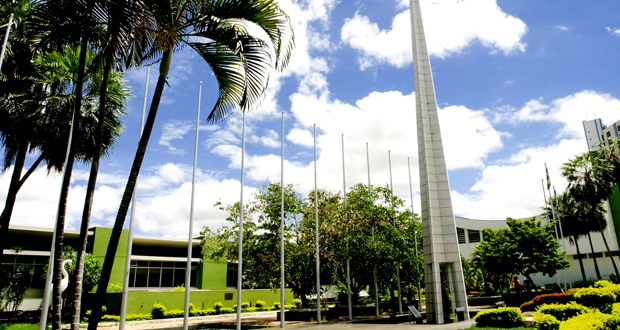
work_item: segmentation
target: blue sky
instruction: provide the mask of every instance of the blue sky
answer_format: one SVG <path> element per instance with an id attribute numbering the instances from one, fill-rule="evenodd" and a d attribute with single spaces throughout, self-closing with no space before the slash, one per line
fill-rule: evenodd
<path id="1" fill-rule="evenodd" d="M 620 49 L 620 5 L 617 1 L 445 0 L 421 0 L 423 15 L 434 78 L 455 214 L 480 220 L 537 215 L 543 203 L 541 179 L 547 162 L 553 185 L 562 192 L 567 184 L 560 176 L 562 163 L 587 149 L 581 120 L 600 118 L 608 125 L 620 119 L 619 59 Z M 415 210 L 419 210 L 419 189 L 413 73 L 408 0 L 337 1 L 333 0 L 281 0 L 281 5 L 292 19 L 296 38 L 296 48 L 287 71 L 272 74 L 268 89 L 260 107 L 246 115 L 246 198 L 250 198 L 257 187 L 280 180 L 281 113 L 285 112 L 285 184 L 295 184 L 304 195 L 314 188 L 313 125 L 317 124 L 318 186 L 336 191 L 342 191 L 342 159 L 341 139 L 344 135 L 347 186 L 367 182 L 366 142 L 369 146 L 371 184 L 389 184 L 388 150 L 391 150 L 392 173 L 395 193 L 409 202 L 409 179 L 406 159 L 410 156 Z M 241 116 L 238 111 L 221 124 L 207 124 L 205 118 L 216 96 L 215 81 L 208 67 L 189 48 L 175 54 L 170 77 L 140 177 L 137 204 L 137 234 L 186 237 L 189 214 L 195 126 L 199 81 L 203 81 L 194 234 L 205 225 L 215 229 L 224 224 L 225 214 L 212 205 L 219 200 L 228 205 L 240 198 Z M 147 69 L 127 72 L 134 96 L 129 102 L 124 135 L 101 167 L 91 225 L 112 225 L 136 147 Z M 20 191 L 11 224 L 52 228 L 61 180 L 39 169 Z M 67 228 L 78 228 L 89 168 L 78 166 L 73 178 L 67 216 Z M 11 171 L 0 176 L 0 196 L 4 201 Z M 157 73 L 157 65 L 151 69 L 149 92 L 153 91 Z"/>

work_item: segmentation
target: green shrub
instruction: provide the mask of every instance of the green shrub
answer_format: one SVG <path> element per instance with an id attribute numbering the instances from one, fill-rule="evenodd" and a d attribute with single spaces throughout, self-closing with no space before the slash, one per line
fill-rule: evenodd
<path id="1" fill-rule="evenodd" d="M 216 312 L 216 314 L 220 314 L 221 312 L 222 307 L 223 309 L 223 304 L 221 302 L 217 302 L 214 304 L 214 308 Z"/>
<path id="2" fill-rule="evenodd" d="M 248 309 L 246 308 L 250 307 L 250 303 L 248 302 L 242 302 L 241 306 L 242 306 L 243 309 Z"/>
<path id="3" fill-rule="evenodd" d="M 266 304 L 265 301 L 259 300 L 257 300 L 255 304 L 255 308 L 256 307 L 260 308 L 265 307 Z"/>
<path id="4" fill-rule="evenodd" d="M 575 302 L 571 302 L 567 304 L 549 304 L 541 306 L 537 309 L 537 314 L 541 313 L 554 316 L 558 321 L 564 321 L 568 319 L 576 316 L 583 313 L 591 312 L 592 310 L 585 306 L 579 304 Z"/>
<path id="5" fill-rule="evenodd" d="M 294 298 L 296 299 L 293 299 L 293 304 L 294 304 L 296 308 L 301 308 L 302 300 L 298 298 Z"/>
<path id="6" fill-rule="evenodd" d="M 614 284 L 606 280 L 598 280 L 600 281 L 596 281 L 593 285 L 594 288 L 598 288 L 607 287 L 614 285 Z"/>
<path id="7" fill-rule="evenodd" d="M 127 314 L 126 317 L 126 321 L 133 321 L 150 320 L 152 319 L 152 315 L 150 314 L 143 314 L 137 313 L 139 314 Z"/>
<path id="8" fill-rule="evenodd" d="M 536 296 L 532 301 L 525 302 L 520 307 L 522 311 L 534 311 L 540 306 L 546 304 L 565 304 L 575 300 L 573 293 L 553 293 L 551 294 L 544 294 Z"/>
<path id="9" fill-rule="evenodd" d="M 39 324 L 23 323 L 15 323 L 13 324 L 0 324 L 0 330 L 38 330 L 39 328 Z"/>
<path id="10" fill-rule="evenodd" d="M 474 318 L 477 327 L 496 327 L 507 328 L 523 326 L 524 324 L 524 319 L 522 314 L 519 308 L 513 307 L 501 307 L 495 310 L 484 310 L 478 313 Z"/>
<path id="11" fill-rule="evenodd" d="M 229 313 L 235 313 L 236 311 L 235 309 L 228 307 L 223 307 L 220 309 L 220 313 L 224 314 Z"/>
<path id="12" fill-rule="evenodd" d="M 274 302 L 273 306 L 275 310 L 281 309 L 280 308 L 281 305 L 280 302 Z"/>
<path id="13" fill-rule="evenodd" d="M 533 317 L 534 325 L 538 330 L 558 330 L 560 327 L 560 323 L 553 315 L 542 313 L 535 313 Z"/>
<path id="14" fill-rule="evenodd" d="M 287 310 L 295 309 L 296 307 L 296 305 L 292 304 L 285 304 L 284 308 Z"/>
<path id="15" fill-rule="evenodd" d="M 106 314 L 101 317 L 100 321 L 105 322 L 107 321 L 112 322 L 119 322 L 120 320 L 120 316 L 118 315 L 110 315 Z"/>
<path id="16" fill-rule="evenodd" d="M 261 310 L 261 308 L 257 307 L 249 307 L 245 310 L 248 312 L 257 312 Z"/>
<path id="17" fill-rule="evenodd" d="M 575 300 L 580 304 L 591 308 L 595 308 L 604 313 L 611 313 L 612 305 L 616 301 L 616 296 L 610 289 L 606 288 L 584 288 L 574 293 Z"/>
<path id="18" fill-rule="evenodd" d="M 174 291 L 185 291 L 185 289 L 184 284 L 182 284 L 173 288 Z"/>
<path id="19" fill-rule="evenodd" d="M 617 329 L 620 324 L 620 318 L 612 315 L 602 313 L 598 311 L 593 312 L 581 314 L 566 321 L 560 323 L 560 330 L 596 330 Z"/>
<path id="20" fill-rule="evenodd" d="M 160 319 L 165 317 L 166 309 L 166 307 L 162 304 L 157 303 L 153 305 L 153 307 L 151 313 L 153 319 Z"/>
<path id="21" fill-rule="evenodd" d="M 178 309 L 175 309 L 164 312 L 164 316 L 166 318 L 174 318 L 183 317 L 184 315 L 184 310 Z"/>

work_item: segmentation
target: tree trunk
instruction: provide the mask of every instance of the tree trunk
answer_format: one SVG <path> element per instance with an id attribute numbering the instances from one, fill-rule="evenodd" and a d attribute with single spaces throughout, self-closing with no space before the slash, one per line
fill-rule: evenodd
<path id="1" fill-rule="evenodd" d="M 88 231 L 99 166 L 103 147 L 103 139 L 105 130 L 107 99 L 107 90 L 112 61 L 109 55 L 105 62 L 104 73 L 100 96 L 100 102 L 98 112 L 98 124 L 96 140 L 96 152 L 92 161 L 86 193 L 82 218 L 80 233 L 80 244 L 77 256 L 76 270 L 74 278 L 75 288 L 75 292 L 73 304 L 73 315 L 71 327 L 72 330 L 79 330 L 81 315 L 81 304 L 83 285 L 84 264 L 85 260 L 88 236 Z"/>
<path id="2" fill-rule="evenodd" d="M 4 209 L 0 217 L 0 265 L 3 255 L 4 245 L 7 241 L 8 229 L 12 213 L 15 203 L 17 193 L 20 187 L 19 183 L 27 152 L 28 144 L 26 142 L 18 151 L 13 168 L 13 171 L 5 203 Z"/>
<path id="3" fill-rule="evenodd" d="M 54 272 L 53 297 L 54 311 L 53 315 L 52 330 L 61 330 L 62 306 L 62 292 L 60 286 L 62 280 L 61 275 L 64 229 L 65 216 L 72 172 L 75 154 L 75 142 L 79 130 L 83 92 L 83 88 L 85 77 L 86 57 L 88 50 L 88 35 L 82 37 L 80 51 L 78 74 L 75 91 L 75 104 L 72 119 L 72 129 L 70 133 L 70 142 L 68 146 L 68 156 L 64 173 L 57 214 L 54 258 L 55 258 Z"/>
<path id="4" fill-rule="evenodd" d="M 19 190 L 28 177 L 29 177 L 43 160 L 43 155 L 39 156 L 35 162 L 23 177 L 19 179 L 25 162 L 26 153 L 23 154 L 23 158 L 20 159 L 21 148 L 16 159 L 12 176 L 3 211 L 0 217 L 0 265 L 3 258 L 4 247 L 2 244 L 8 240 L 7 236 L 11 217 L 12 217 L 12 213 L 16 200 L 16 196 Z M 28 146 L 26 145 L 23 150 L 27 151 Z"/>
<path id="5" fill-rule="evenodd" d="M 595 268 L 596 276 L 597 274 L 597 279 L 600 280 L 602 279 L 598 265 L 597 258 L 595 252 L 593 248 L 593 245 L 590 233 L 587 233 L 592 253 L 592 256 Z"/>
<path id="6" fill-rule="evenodd" d="M 152 101 L 142 135 L 134 159 L 130 173 L 111 235 L 105 257 L 102 271 L 96 294 L 95 301 L 89 322 L 88 330 L 96 330 L 101 314 L 101 308 L 104 301 L 107 288 L 110 278 L 112 269 L 122 230 L 142 163 L 154 125 L 156 116 L 166 82 L 172 58 L 173 49 L 164 52 L 160 65 L 160 73 Z"/>
<path id="7" fill-rule="evenodd" d="M 612 263 L 615 273 L 618 278 L 620 278 L 620 274 L 617 267 L 614 259 L 612 255 L 607 241 L 603 231 L 601 231 L 602 238 L 607 250 L 608 255 Z"/>
<path id="8" fill-rule="evenodd" d="M 575 243 L 577 255 L 578 257 L 580 268 L 582 276 L 582 281 L 583 279 L 584 285 L 587 281 L 587 279 L 584 267 L 582 258 L 582 254 L 581 254 L 578 242 L 578 236 L 573 236 L 573 239 Z"/>

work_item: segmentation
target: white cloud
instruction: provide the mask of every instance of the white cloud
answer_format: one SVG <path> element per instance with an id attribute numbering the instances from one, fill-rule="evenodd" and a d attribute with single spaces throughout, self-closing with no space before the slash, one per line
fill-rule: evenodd
<path id="1" fill-rule="evenodd" d="M 159 140 L 159 144 L 167 147 L 170 154 L 176 154 L 181 155 L 185 154 L 185 150 L 181 149 L 178 149 L 171 144 L 172 141 L 181 139 L 191 130 L 196 126 L 188 121 L 178 121 L 174 120 L 164 124 L 162 134 Z"/>
<path id="2" fill-rule="evenodd" d="M 620 36 L 620 28 L 616 28 L 606 27 L 606 30 L 616 36 Z"/>
<path id="3" fill-rule="evenodd" d="M 555 28 L 561 31 L 569 31 L 570 29 L 569 27 L 562 25 L 559 25 L 555 26 Z"/>
<path id="4" fill-rule="evenodd" d="M 475 42 L 479 42 L 493 52 L 501 51 L 506 54 L 525 51 L 526 44 L 521 41 L 527 30 L 527 26 L 519 19 L 503 12 L 495 0 L 488 0 L 466 1 L 452 0 L 434 1 L 429 0 L 421 2 L 428 50 L 430 55 L 444 58 L 460 51 Z M 410 14 L 408 10 L 396 15 L 389 30 L 382 29 L 367 17 L 356 13 L 353 18 L 346 19 L 341 31 L 341 41 L 360 51 L 363 55 L 359 62 L 362 69 L 378 62 L 386 62 L 397 67 L 401 67 L 412 61 L 411 42 L 411 32 Z"/>
<path id="5" fill-rule="evenodd" d="M 312 133 L 308 130 L 298 128 L 294 128 L 289 131 L 289 133 L 286 138 L 295 144 L 306 147 L 312 147 L 313 145 L 313 137 Z"/>
<path id="6" fill-rule="evenodd" d="M 556 137 L 561 138 L 584 138 L 582 121 L 597 118 L 601 118 L 605 124 L 617 121 L 620 110 L 620 100 L 611 96 L 610 94 L 587 90 L 586 90 L 561 98 L 554 100 L 548 104 L 543 103 L 543 99 L 530 100 L 520 109 L 498 115 L 496 121 L 512 120 L 518 123 L 529 122 L 556 122 L 562 124 L 561 129 L 557 132 Z"/>

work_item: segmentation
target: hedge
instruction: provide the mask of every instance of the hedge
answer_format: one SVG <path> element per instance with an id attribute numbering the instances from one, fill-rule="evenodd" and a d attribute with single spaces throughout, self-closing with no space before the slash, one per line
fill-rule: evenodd
<path id="1" fill-rule="evenodd" d="M 574 293 L 579 291 L 574 291 L 569 293 L 562 293 L 544 294 L 537 296 L 532 300 L 524 303 L 520 306 L 521 311 L 534 311 L 540 306 L 546 304 L 565 304 L 575 300 Z"/>
<path id="2" fill-rule="evenodd" d="M 541 306 L 537 309 L 537 314 L 545 314 L 554 316 L 557 320 L 561 321 L 565 321 L 580 314 L 592 312 L 592 309 L 574 302 L 571 302 L 567 304 L 549 304 Z"/>
<path id="3" fill-rule="evenodd" d="M 474 318 L 477 327 L 490 327 L 509 328 L 523 326 L 524 324 L 524 318 L 519 308 L 515 307 L 501 307 L 494 310 L 484 310 L 478 313 Z"/>
<path id="4" fill-rule="evenodd" d="M 612 306 L 616 299 L 616 296 L 609 288 L 603 287 L 599 288 L 585 288 L 578 291 L 574 294 L 575 300 L 580 304 L 588 307 L 597 309 L 604 313 L 611 313 L 612 309 Z"/>
<path id="5" fill-rule="evenodd" d="M 566 321 L 561 322 L 559 330 L 596 330 L 617 329 L 620 325 L 620 318 L 612 315 L 602 313 L 598 311 L 593 312 L 581 314 Z"/>
<path id="6" fill-rule="evenodd" d="M 542 313 L 536 313 L 533 317 L 534 324 L 537 330 L 556 330 L 560 329 L 560 322 L 553 315 Z"/>

